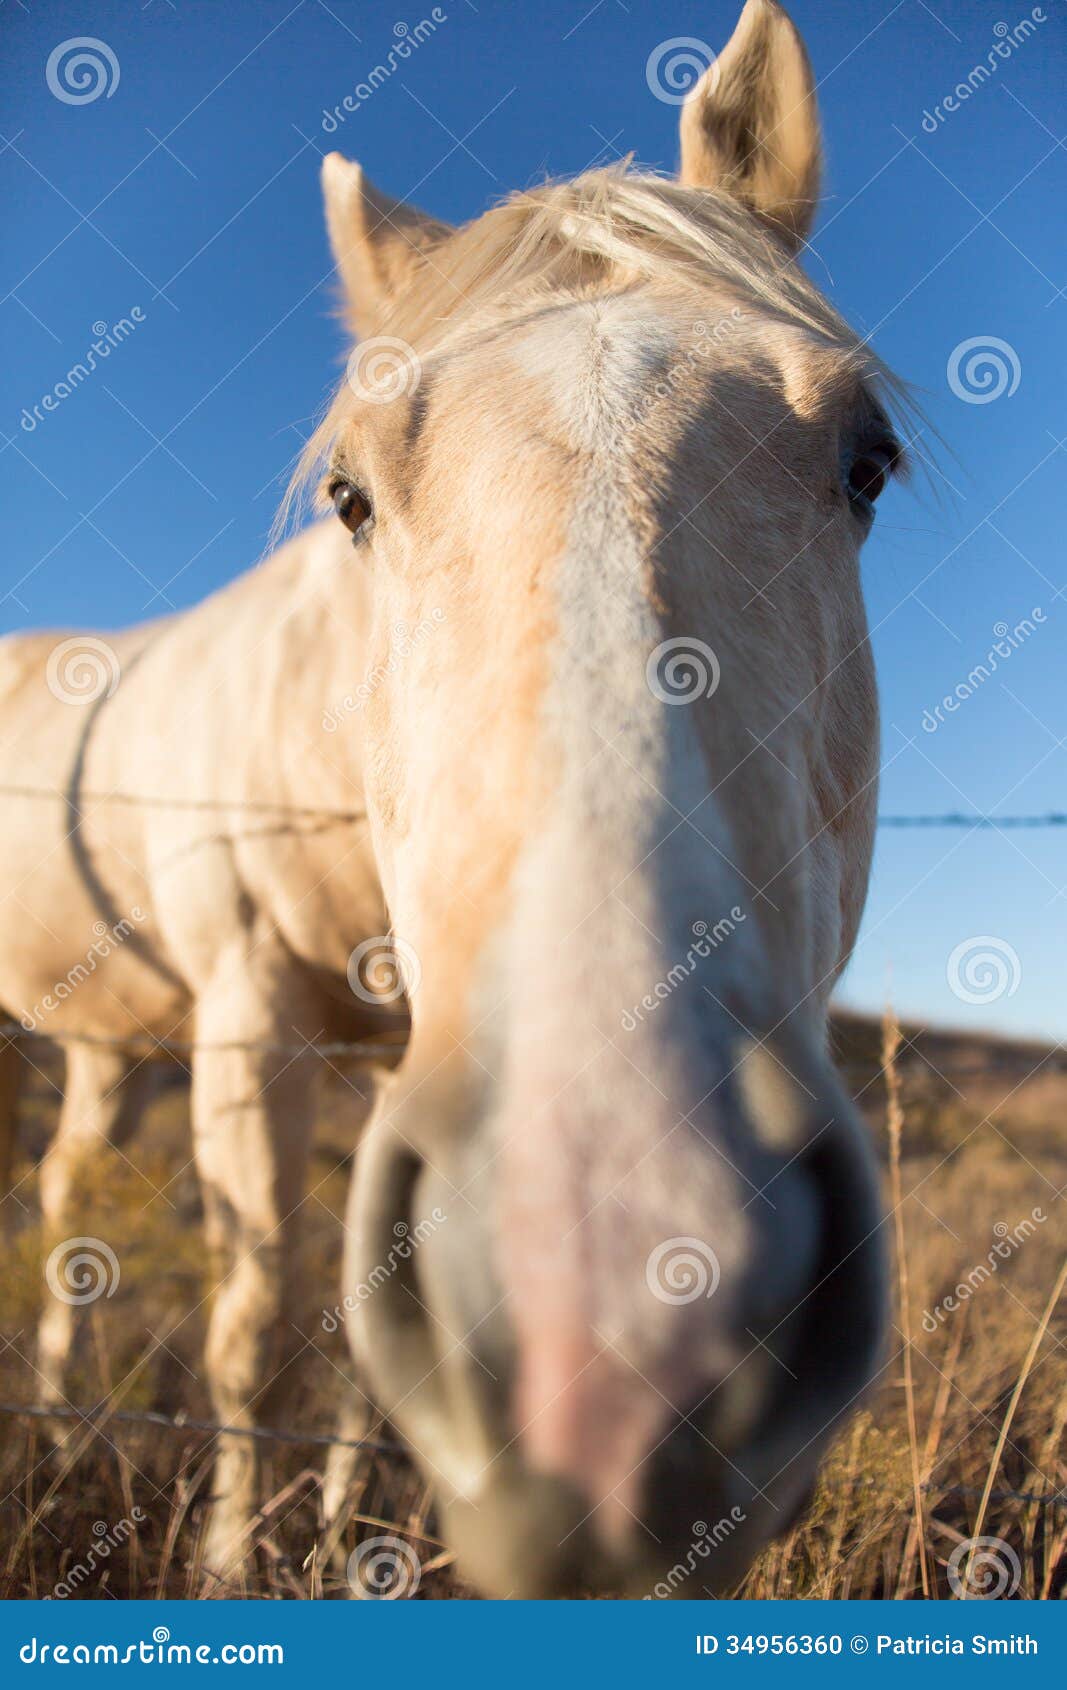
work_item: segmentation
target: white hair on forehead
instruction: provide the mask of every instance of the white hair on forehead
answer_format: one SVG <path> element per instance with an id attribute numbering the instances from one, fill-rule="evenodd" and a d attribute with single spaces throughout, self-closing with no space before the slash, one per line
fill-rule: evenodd
<path id="1" fill-rule="evenodd" d="M 728 193 L 683 186 L 674 180 L 637 172 L 627 162 L 516 193 L 437 247 L 427 282 L 396 301 L 395 323 L 410 328 L 408 338 L 421 350 L 486 306 L 503 304 L 530 291 L 595 288 L 638 280 L 667 287 L 703 290 L 713 283 L 728 283 L 746 303 L 761 306 L 799 328 L 806 328 L 844 350 L 863 352 L 874 372 L 896 387 L 895 379 L 789 255 L 769 228 Z M 456 292 L 432 286 L 434 280 L 451 282 Z"/>
<path id="2" fill-rule="evenodd" d="M 636 171 L 628 160 L 613 166 L 517 192 L 434 247 L 432 262 L 416 269 L 414 280 L 396 295 L 382 327 L 424 357 L 447 349 L 540 304 L 643 284 L 673 295 L 688 293 L 698 302 L 712 288 L 725 289 L 737 302 L 811 336 L 852 364 L 874 399 L 897 414 L 916 414 L 906 387 L 838 313 L 763 222 L 731 195 Z M 289 497 L 307 487 L 359 401 L 344 381 L 302 455 Z"/>

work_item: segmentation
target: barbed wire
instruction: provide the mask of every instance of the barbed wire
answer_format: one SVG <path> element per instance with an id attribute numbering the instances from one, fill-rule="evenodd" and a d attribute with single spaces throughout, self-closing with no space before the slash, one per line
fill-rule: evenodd
<path id="1" fill-rule="evenodd" d="M 284 1427 L 237 1427 L 181 1414 L 172 1416 L 153 1410 L 108 1410 L 106 1404 L 87 1410 L 73 1405 L 53 1406 L 0 1403 L 0 1413 L 15 1418 L 79 1421 L 95 1430 L 99 1421 L 147 1425 L 172 1432 L 230 1436 L 284 1444 L 371 1450 L 380 1453 L 410 1457 L 407 1447 L 398 1441 L 374 1438 L 352 1439 L 329 1433 L 319 1433 Z M 1005 1489 L 991 1491 L 990 1500 L 1059 1508 L 1067 1507 L 1067 1490 L 1041 1493 Z M 921 1487 L 926 1494 L 974 1496 L 984 1495 L 984 1487 L 946 1481 L 942 1483 L 927 1481 Z"/>
<path id="2" fill-rule="evenodd" d="M 55 1419 L 79 1421 L 96 1430 L 98 1422 L 119 1422 L 125 1424 L 144 1424 L 177 1432 L 194 1432 L 215 1435 L 225 1435 L 279 1443 L 372 1450 L 379 1453 L 404 1454 L 406 1449 L 400 1442 L 372 1438 L 350 1439 L 332 1434 L 303 1431 L 292 1428 L 236 1427 L 180 1414 L 173 1416 L 150 1410 L 109 1410 L 105 1403 L 89 1410 L 71 1405 L 53 1406 L 0 1403 L 0 1414 L 31 1419 Z"/>
<path id="3" fill-rule="evenodd" d="M 950 812 L 941 814 L 887 814 L 878 816 L 878 826 L 891 829 L 912 828 L 958 828 L 1011 829 L 1067 826 L 1067 812 L 1049 812 L 1034 814 L 994 815 L 977 813 Z"/>
<path id="4" fill-rule="evenodd" d="M 267 1040 L 200 1041 L 150 1035 L 108 1036 L 76 1031 L 51 1033 L 12 1021 L 0 1023 L 0 1038 L 10 1040 L 27 1037 L 43 1038 L 60 1045 L 85 1045 L 126 1050 L 133 1054 L 184 1056 L 199 1051 L 257 1050 L 292 1057 L 311 1052 L 326 1060 L 348 1058 L 373 1060 L 396 1054 L 403 1045 L 379 1040 L 337 1041 L 322 1043 Z M 78 790 L 74 795 L 46 786 L 0 782 L 1 795 L 60 802 L 76 810 L 89 803 L 206 814 L 235 812 L 346 824 L 367 820 L 363 809 L 340 810 L 262 800 L 156 795 L 114 791 Z M 889 814 L 878 816 L 878 826 L 889 829 L 934 828 L 1010 829 L 1067 826 L 1067 811 L 997 816 L 978 813 L 950 812 L 941 814 Z M 913 1054 L 934 1072 L 958 1077 L 1024 1066 L 1028 1058 L 1005 1058 L 968 1066 L 935 1065 L 918 1052 Z M 1040 1066 L 1060 1071 L 1058 1060 L 1051 1055 Z M 845 1059 L 845 1066 L 860 1065 Z"/>
<path id="5" fill-rule="evenodd" d="M 288 1056 L 315 1055 L 325 1060 L 348 1059 L 378 1062 L 403 1055 L 407 1035 L 399 1030 L 395 1038 L 329 1042 L 257 1040 L 202 1041 L 144 1035 L 112 1036 L 79 1032 L 51 1032 L 38 1028 L 27 1028 L 17 1021 L 0 1022 L 0 1041 L 16 1042 L 20 1039 L 31 1038 L 60 1046 L 77 1045 L 123 1050 L 133 1055 L 170 1055 L 179 1060 L 200 1052 L 258 1051 Z M 930 1076 L 947 1080 L 1026 1071 L 1029 1077 L 1067 1073 L 1067 1052 L 1051 1051 L 1036 1058 L 1032 1053 L 1006 1053 L 981 1062 L 938 1062 L 913 1048 L 900 1054 L 898 1062 L 906 1078 L 921 1067 Z M 837 1068 L 877 1075 L 883 1067 L 879 1057 L 850 1057 L 846 1055 L 836 1058 Z"/>
<path id="6" fill-rule="evenodd" d="M 397 1055 L 403 1048 L 403 1039 L 387 1040 L 332 1041 L 323 1043 L 267 1040 L 233 1040 L 213 1041 L 160 1038 L 150 1034 L 100 1035 L 77 1031 L 52 1033 L 39 1028 L 26 1028 L 20 1021 L 0 1022 L 0 1038 L 14 1042 L 22 1038 L 35 1038 L 64 1046 L 72 1044 L 122 1050 L 134 1054 L 154 1055 L 160 1053 L 180 1057 L 200 1052 L 262 1051 L 290 1056 L 313 1054 L 325 1059 L 356 1057 L 369 1060 Z"/>
<path id="7" fill-rule="evenodd" d="M 113 804 L 130 807 L 204 813 L 235 812 L 335 821 L 340 824 L 366 820 L 366 810 L 297 805 L 272 801 L 237 798 L 207 798 L 143 794 L 120 791 L 75 790 L 72 794 L 56 788 L 25 783 L 0 783 L 0 795 L 59 802 L 76 809 L 85 804 Z M 878 816 L 878 826 L 891 829 L 916 828 L 960 828 L 1011 829 L 1067 826 L 1067 812 L 1048 811 L 1043 813 L 999 815 L 976 812 L 885 814 Z"/>
<path id="8" fill-rule="evenodd" d="M 120 806 L 208 813 L 235 811 L 257 814 L 283 815 L 309 819 L 325 819 L 347 823 L 366 820 L 364 809 L 339 810 L 328 807 L 294 805 L 266 800 L 155 795 L 130 793 L 116 790 L 108 792 L 76 789 L 73 793 L 50 787 L 13 783 L 0 783 L 0 795 L 57 801 L 75 809 L 87 804 L 115 804 Z"/>

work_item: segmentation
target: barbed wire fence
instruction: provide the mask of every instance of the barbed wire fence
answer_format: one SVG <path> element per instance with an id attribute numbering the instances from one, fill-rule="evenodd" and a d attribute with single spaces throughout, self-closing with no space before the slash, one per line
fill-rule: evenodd
<path id="1" fill-rule="evenodd" d="M 371 1039 L 315 1043 L 266 1040 L 244 1041 L 203 1041 L 153 1037 L 149 1035 L 104 1036 L 81 1032 L 50 1032 L 37 1028 L 27 1028 L 17 1021 L 0 1022 L 0 1041 L 14 1042 L 25 1038 L 59 1046 L 80 1045 L 115 1049 L 145 1057 L 170 1056 L 182 1062 L 199 1051 L 213 1052 L 251 1050 L 291 1057 L 314 1055 L 325 1061 L 383 1062 L 399 1059 L 406 1043 L 403 1034 L 391 1039 Z M 937 1061 L 913 1044 L 900 1052 L 899 1063 L 905 1074 L 920 1067 L 931 1076 L 947 1079 L 972 1078 L 996 1074 L 1010 1075 L 1024 1068 L 1034 1076 L 1067 1073 L 1067 1051 L 1050 1050 L 1043 1055 L 1008 1051 L 994 1054 L 982 1062 Z M 864 1059 L 839 1054 L 837 1066 L 878 1074 L 882 1065 L 877 1058 Z"/>
<path id="2" fill-rule="evenodd" d="M 992 815 L 963 812 L 950 812 L 938 814 L 887 814 L 878 816 L 878 826 L 886 828 L 933 828 L 1018 829 L 1067 826 L 1067 812 L 1050 811 L 1036 814 Z"/>
<path id="3" fill-rule="evenodd" d="M 89 1429 L 108 1424 L 141 1425 L 178 1434 L 234 1437 L 270 1443 L 328 1449 L 341 1448 L 409 1458 L 408 1448 L 399 1441 L 372 1437 L 353 1439 L 331 1434 L 286 1427 L 236 1427 L 180 1413 L 172 1416 L 158 1411 L 109 1409 L 106 1404 L 94 1409 L 65 1405 L 26 1405 L 0 1402 L 0 1415 L 34 1421 L 68 1420 Z M 988 1500 L 1057 1509 L 1067 1508 L 1067 1489 L 1044 1492 L 1007 1489 L 991 1491 Z M 921 1487 L 925 1493 L 946 1496 L 977 1497 L 984 1494 L 984 1487 L 948 1481 L 940 1484 L 927 1480 Z M 873 1486 L 877 1481 L 871 1477 L 867 1482 Z"/>
<path id="4" fill-rule="evenodd" d="M 49 1032 L 11 1019 L 0 1023 L 0 1040 L 10 1042 L 28 1037 L 61 1046 L 84 1045 L 120 1049 L 133 1055 L 168 1056 L 181 1060 L 200 1050 L 222 1051 L 255 1050 L 291 1057 L 314 1054 L 324 1060 L 382 1061 L 397 1058 L 403 1051 L 404 1037 L 333 1041 L 321 1043 L 268 1040 L 246 1041 L 209 1041 L 140 1035 L 109 1036 L 80 1031 Z M 84 790 L 74 784 L 69 791 L 27 783 L 0 782 L 0 795 L 64 804 L 77 818 L 88 805 L 108 805 L 194 814 L 249 814 L 301 823 L 349 825 L 366 820 L 363 808 L 339 809 L 241 797 L 213 797 Z M 996 815 L 977 812 L 954 811 L 937 813 L 888 813 L 877 816 L 878 827 L 890 830 L 966 829 L 992 831 L 1067 827 L 1067 812 L 1053 811 Z M 1034 1063 L 1031 1053 L 996 1052 L 980 1063 L 935 1063 L 913 1044 L 900 1052 L 904 1069 L 919 1063 L 946 1080 L 999 1072 L 1009 1073 Z M 1038 1062 L 1034 1072 L 1067 1072 L 1067 1053 L 1050 1049 Z M 838 1060 L 845 1067 L 881 1068 L 876 1058 L 863 1062 L 845 1055 Z"/>
<path id="5" fill-rule="evenodd" d="M 114 806 L 195 814 L 247 814 L 288 820 L 294 824 L 313 822 L 347 826 L 367 819 L 362 807 L 347 810 L 233 796 L 208 797 L 83 789 L 74 782 L 69 790 L 28 783 L 0 782 L 0 795 L 63 804 L 79 819 L 86 806 Z M 356 1040 L 316 1044 L 275 1041 L 200 1041 L 142 1035 L 112 1037 L 79 1031 L 52 1033 L 14 1021 L 0 1022 L 0 1039 L 41 1038 L 60 1045 L 83 1044 L 122 1049 L 135 1054 L 186 1056 L 198 1050 L 260 1050 L 291 1057 L 313 1052 L 324 1059 L 381 1060 L 398 1054 L 403 1040 Z M 892 813 L 878 815 L 878 827 L 891 830 L 931 829 L 1011 830 L 1067 827 L 1067 812 L 1048 811 L 1041 813 L 993 815 L 978 812 Z M 955 1069 L 939 1066 L 937 1071 L 946 1074 L 980 1073 L 987 1067 L 1008 1069 L 1024 1059 L 1003 1056 L 990 1063 Z M 1052 1052 L 1044 1066 L 1060 1064 L 1060 1058 Z"/>
<path id="6" fill-rule="evenodd" d="M 350 1058 L 367 1061 L 382 1060 L 397 1056 L 403 1049 L 404 1040 L 369 1039 L 353 1041 L 304 1042 L 268 1040 L 232 1040 L 212 1041 L 156 1037 L 150 1034 L 132 1035 L 100 1035 L 83 1032 L 49 1032 L 40 1028 L 29 1028 L 17 1021 L 0 1022 L 0 1039 L 14 1040 L 30 1038 L 61 1046 L 80 1045 L 121 1050 L 132 1055 L 186 1057 L 198 1052 L 260 1051 L 287 1056 L 315 1055 L 325 1060 Z"/>
<path id="7" fill-rule="evenodd" d="M 320 1433 L 292 1428 L 236 1427 L 179 1413 L 173 1416 L 154 1410 L 134 1410 L 112 1409 L 103 1404 L 96 1408 L 84 1408 L 71 1405 L 27 1405 L 0 1402 L 0 1415 L 33 1420 L 78 1422 L 89 1428 L 112 1423 L 149 1426 L 178 1433 L 231 1436 L 261 1441 L 326 1448 L 339 1447 L 393 1455 L 406 1454 L 406 1447 L 398 1441 L 370 1437 L 353 1439 L 330 1433 Z"/>
<path id="8" fill-rule="evenodd" d="M 405 1446 L 396 1440 L 371 1437 L 354 1439 L 290 1427 L 236 1427 L 189 1415 L 68 1405 L 35 1405 L 0 1402 L 0 1416 L 31 1421 L 69 1421 L 90 1429 L 108 1423 L 149 1427 L 179 1435 L 223 1436 L 314 1448 L 345 1448 L 392 1456 L 406 1455 Z M 30 1038 L 57 1045 L 91 1044 L 182 1058 L 201 1050 L 261 1049 L 292 1057 L 312 1053 L 325 1060 L 383 1060 L 401 1055 L 404 1038 L 288 1043 L 281 1041 L 203 1041 L 143 1036 L 112 1037 L 81 1032 L 50 1033 L 11 1020 L 0 1024 L 0 1039 L 12 1041 Z M 249 814 L 301 823 L 352 824 L 367 819 L 362 809 L 344 810 L 241 798 L 208 798 L 75 790 L 68 793 L 22 783 L 0 783 L 0 795 L 63 803 L 77 817 L 86 807 L 105 804 L 197 814 Z M 1067 827 L 1067 812 L 996 815 L 954 811 L 945 813 L 879 814 L 878 827 L 893 830 L 969 829 L 991 831 Z M 899 1057 L 905 1070 L 913 1064 L 944 1080 L 1028 1069 L 1032 1075 L 1067 1072 L 1067 1053 L 1051 1049 L 1035 1062 L 1031 1053 L 1005 1051 L 979 1063 L 935 1063 L 912 1043 Z M 986 1500 L 1054 1509 L 1067 1509 L 1067 1489 L 1043 1493 L 1008 1489 L 992 1491 Z M 926 1481 L 921 1488 L 927 1494 L 978 1497 L 982 1487 Z M 842 1066 L 880 1072 L 878 1058 L 859 1059 L 845 1055 L 839 1059 Z"/>
<path id="9" fill-rule="evenodd" d="M 240 797 L 202 797 L 83 789 L 74 782 L 68 790 L 28 783 L 0 782 L 0 795 L 61 803 L 76 811 L 93 804 L 199 813 L 237 812 L 349 823 L 367 819 L 363 808 L 345 810 L 326 806 L 302 805 Z M 1067 826 L 1067 810 L 996 815 L 982 812 L 951 811 L 930 813 L 880 813 L 877 825 L 888 829 L 927 828 L 1017 829 Z"/>

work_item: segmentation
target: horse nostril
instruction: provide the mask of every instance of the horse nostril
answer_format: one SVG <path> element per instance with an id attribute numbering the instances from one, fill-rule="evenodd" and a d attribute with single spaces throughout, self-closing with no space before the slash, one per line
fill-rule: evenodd
<path id="1" fill-rule="evenodd" d="M 416 1229 L 413 1212 L 422 1164 L 418 1156 L 391 1133 L 373 1130 L 360 1150 L 360 1163 L 350 1192 L 344 1270 L 345 1304 L 350 1345 L 357 1362 L 365 1369 L 377 1390 L 381 1407 L 387 1410 L 418 1382 L 431 1364 L 428 1324 L 415 1273 L 414 1249 L 409 1241 Z"/>
<path id="2" fill-rule="evenodd" d="M 868 1381 L 881 1340 L 885 1314 L 885 1280 L 881 1234 L 882 1211 L 873 1154 L 850 1109 L 845 1109 L 828 1138 L 813 1151 L 810 1162 L 823 1199 L 823 1234 L 817 1281 L 812 1291 L 812 1325 L 817 1333 L 818 1348 L 838 1356 L 838 1378 L 856 1390 Z"/>
<path id="3" fill-rule="evenodd" d="M 760 1333 L 775 1354 L 782 1357 L 800 1378 L 801 1386 L 818 1391 L 824 1403 L 831 1392 L 840 1393 L 842 1404 L 867 1382 L 880 1338 L 883 1319 L 881 1257 L 878 1230 L 881 1214 L 873 1158 L 847 1103 L 841 1100 L 827 1126 L 815 1136 L 776 1197 L 773 1231 L 779 1237 L 779 1250 L 803 1269 L 787 1276 L 793 1290 L 772 1324 Z"/>
<path id="4" fill-rule="evenodd" d="M 775 1412 L 794 1442 L 786 1472 L 792 1481 L 788 1507 L 789 1522 L 810 1502 L 810 1484 L 801 1472 L 806 1462 L 813 1466 L 840 1417 L 855 1404 L 875 1372 L 885 1324 L 885 1276 L 880 1222 L 882 1213 L 873 1154 L 847 1100 L 838 1098 L 830 1126 L 814 1140 L 802 1163 L 811 1193 L 818 1226 L 804 1286 L 772 1332 L 762 1334 L 766 1345 L 787 1369 Z"/>
<path id="5" fill-rule="evenodd" d="M 792 1529 L 812 1502 L 817 1466 L 840 1418 L 853 1407 L 875 1371 L 884 1325 L 884 1285 L 878 1193 L 873 1156 L 845 1099 L 828 1098 L 829 1124 L 766 1187 L 767 1202 L 751 1203 L 750 1275 L 734 1282 L 729 1324 L 738 1359 L 702 1390 L 653 1451 L 638 1510 L 645 1524 L 675 1556 L 687 1554 L 677 1521 L 691 1519 L 695 1494 L 717 1511 L 714 1563 L 701 1574 L 721 1593 L 759 1545 Z M 731 1294 L 724 1272 L 722 1298 Z"/>
<path id="6" fill-rule="evenodd" d="M 364 1369 L 379 1407 L 396 1424 L 416 1453 L 424 1453 L 442 1495 L 472 1499 L 480 1492 L 494 1455 L 509 1436 L 500 1416 L 500 1381 L 508 1369 L 500 1362 L 501 1318 L 493 1313 L 499 1302 L 478 1224 L 479 1208 L 457 1188 L 464 1175 L 457 1171 L 455 1186 L 384 1121 L 364 1145 L 351 1201 L 345 1272 L 350 1340 L 357 1363 Z M 472 1179 L 465 1181 L 468 1192 L 478 1184 Z"/>
<path id="7" fill-rule="evenodd" d="M 815 1281 L 825 1248 L 826 1203 L 817 1169 L 800 1158 L 754 1196 L 747 1207 L 756 1222 L 762 1242 L 759 1271 L 745 1300 L 748 1315 L 747 1326 L 764 1335 L 787 1319 L 797 1304 L 807 1295 Z"/>

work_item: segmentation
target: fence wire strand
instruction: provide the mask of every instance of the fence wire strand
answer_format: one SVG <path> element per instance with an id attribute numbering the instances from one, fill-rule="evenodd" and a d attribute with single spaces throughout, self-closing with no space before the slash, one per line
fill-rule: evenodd
<path id="1" fill-rule="evenodd" d="M 200 813 L 240 812 L 347 823 L 366 820 L 366 810 L 297 805 L 275 801 L 238 798 L 209 798 L 142 794 L 120 791 L 66 790 L 27 783 L 0 783 L 0 795 L 58 802 L 76 810 L 87 804 L 114 804 L 120 806 Z M 878 826 L 892 829 L 919 828 L 964 828 L 1009 829 L 1067 826 L 1067 812 L 1048 811 L 1043 813 L 998 815 L 975 812 L 953 812 L 879 815 Z"/>
<path id="2" fill-rule="evenodd" d="M 938 814 L 887 814 L 878 816 L 878 826 L 886 828 L 958 828 L 1013 829 L 1067 826 L 1067 812 L 1043 812 L 1045 813 L 1003 815 L 957 812 Z"/>
<path id="3" fill-rule="evenodd" d="M 254 1040 L 211 1041 L 178 1039 L 149 1035 L 110 1036 L 78 1031 L 48 1032 L 40 1028 L 27 1028 L 17 1021 L 0 1022 L 0 1046 L 29 1038 L 58 1046 L 83 1045 L 120 1050 L 149 1057 L 164 1055 L 183 1061 L 199 1052 L 258 1051 L 292 1057 L 312 1054 L 324 1060 L 386 1061 L 403 1056 L 407 1035 L 399 1031 L 394 1039 L 385 1038 L 331 1042 Z M 899 1061 L 906 1079 L 919 1073 L 946 1080 L 1012 1074 L 1025 1070 L 1030 1079 L 1067 1072 L 1067 1052 L 1052 1050 L 1038 1056 L 1028 1053 L 994 1055 L 982 1062 L 939 1062 L 914 1047 L 902 1053 Z M 877 1076 L 881 1071 L 880 1059 L 842 1057 L 837 1058 L 836 1067 Z"/>
<path id="4" fill-rule="evenodd" d="M 283 1444 L 347 1448 L 408 1457 L 406 1446 L 396 1441 L 372 1438 L 350 1439 L 327 1433 L 317 1433 L 290 1428 L 235 1427 L 199 1418 L 166 1415 L 158 1411 L 107 1410 L 106 1404 L 94 1409 L 0 1403 L 0 1413 L 16 1418 L 73 1420 L 95 1429 L 99 1421 L 146 1425 L 180 1434 L 189 1432 L 245 1438 Z M 1067 1490 L 1042 1493 L 1006 1489 L 993 1491 L 990 1500 L 1054 1508 L 1067 1508 Z M 948 1481 L 941 1483 L 926 1481 L 921 1488 L 926 1494 L 973 1496 L 982 1495 L 982 1487 Z"/>
<path id="5" fill-rule="evenodd" d="M 158 1411 L 109 1410 L 105 1403 L 91 1410 L 73 1406 L 53 1406 L 0 1403 L 0 1414 L 31 1419 L 78 1421 L 94 1429 L 101 1423 L 143 1424 L 176 1432 L 188 1432 L 239 1437 L 270 1442 L 371 1450 L 382 1453 L 404 1454 L 404 1446 L 398 1442 L 373 1438 L 351 1439 L 332 1434 L 303 1431 L 292 1428 L 234 1427 L 211 1421 L 182 1415 L 170 1416 Z"/>
<path id="6" fill-rule="evenodd" d="M 0 795 L 59 802 L 77 811 L 86 804 L 111 804 L 128 807 L 201 813 L 240 812 L 263 815 L 283 815 L 303 819 L 324 819 L 344 824 L 367 819 L 364 809 L 340 810 L 329 807 L 296 805 L 265 800 L 136 794 L 118 790 L 107 792 L 74 788 L 70 791 L 21 783 L 0 783 Z"/>
<path id="7" fill-rule="evenodd" d="M 357 1058 L 364 1060 L 379 1060 L 399 1054 L 403 1048 L 403 1038 L 392 1042 L 384 1039 L 317 1043 L 312 1041 L 234 1040 L 213 1041 L 158 1038 L 150 1034 L 122 1036 L 97 1035 L 79 1031 L 50 1033 L 40 1028 L 27 1028 L 17 1021 L 0 1022 L 0 1040 L 15 1042 L 20 1039 L 31 1038 L 60 1045 L 88 1045 L 150 1056 L 162 1053 L 180 1058 L 200 1052 L 260 1051 L 289 1056 L 312 1054 L 324 1059 Z"/>

